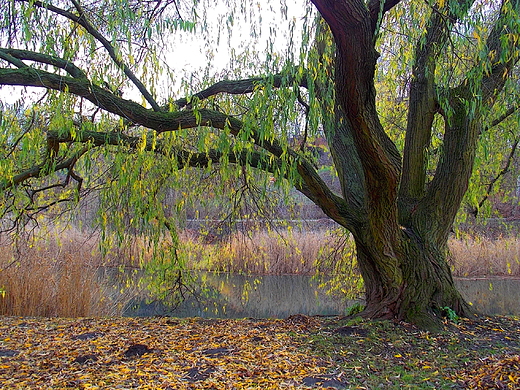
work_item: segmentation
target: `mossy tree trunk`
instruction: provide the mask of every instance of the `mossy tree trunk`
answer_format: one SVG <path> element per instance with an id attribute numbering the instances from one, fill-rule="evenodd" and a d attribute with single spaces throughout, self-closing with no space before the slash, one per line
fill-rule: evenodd
<path id="1" fill-rule="evenodd" d="M 435 79 L 435 71 L 453 26 L 460 17 L 466 15 L 473 1 L 441 2 L 435 5 L 416 50 L 410 91 L 405 145 L 402 157 L 383 129 L 377 113 L 374 79 L 378 55 L 374 46 L 382 16 L 400 1 L 350 1 L 312 0 L 331 29 L 336 47 L 335 72 L 336 99 L 343 122 L 330 130 L 331 148 L 339 174 L 344 196 L 353 212 L 342 223 L 352 232 L 356 244 L 358 265 L 365 283 L 367 305 L 364 314 L 369 317 L 403 319 L 427 328 L 436 327 L 441 309 L 447 306 L 462 316 L 469 314 L 469 307 L 455 287 L 449 266 L 446 260 L 448 237 L 471 176 L 483 114 L 492 106 L 495 97 L 503 88 L 507 73 L 518 60 L 518 54 L 509 56 L 507 60 L 499 61 L 505 48 L 498 38 L 503 33 L 520 30 L 512 16 L 519 10 L 519 2 L 504 2 L 501 14 L 487 39 L 484 51 L 495 59 L 487 68 L 482 63 L 475 66 L 457 86 L 440 91 Z M 442 153 L 432 178 L 427 175 L 428 160 L 426 152 L 431 140 L 435 116 L 440 116 L 444 123 L 444 141 Z M 511 14 L 505 11 L 504 3 L 516 10 Z"/>

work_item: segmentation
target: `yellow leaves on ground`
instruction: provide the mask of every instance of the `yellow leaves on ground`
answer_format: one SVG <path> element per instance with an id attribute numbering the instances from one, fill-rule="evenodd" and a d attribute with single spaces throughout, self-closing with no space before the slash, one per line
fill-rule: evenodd
<path id="1" fill-rule="evenodd" d="M 520 355 L 511 355 L 513 356 L 491 357 L 486 359 L 476 368 L 471 372 L 466 373 L 470 379 L 468 380 L 467 385 L 471 389 L 520 389 Z"/>
<path id="2" fill-rule="evenodd" d="M 302 382 L 305 377 L 322 374 L 325 369 L 323 362 L 303 350 L 294 342 L 289 334 L 299 330 L 297 325 L 280 320 L 188 320 L 111 318 L 107 319 L 54 319 L 0 318 L 0 351 L 12 351 L 10 359 L 0 359 L 0 381 L 6 389 L 45 389 L 68 388 L 91 389 L 177 389 L 304 388 Z"/>
<path id="3" fill-rule="evenodd" d="M 0 317 L 0 389 L 278 389 L 387 389 L 392 390 L 421 388 L 520 389 L 520 325 L 518 318 L 505 316 L 461 318 L 457 323 L 446 321 L 440 334 L 424 332 L 410 324 L 387 321 L 367 321 L 346 317 L 311 317 L 296 315 L 283 320 L 250 319 L 229 320 L 147 318 L 108 318 L 60 319 Z"/>

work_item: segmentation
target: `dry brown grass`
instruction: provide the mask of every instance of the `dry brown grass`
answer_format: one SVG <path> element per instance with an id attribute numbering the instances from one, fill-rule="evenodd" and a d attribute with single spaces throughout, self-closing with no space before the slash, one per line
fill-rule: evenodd
<path id="1" fill-rule="evenodd" d="M 121 313 L 124 302 L 124 296 L 113 294 L 113 286 L 106 284 L 104 263 L 97 248 L 98 240 L 94 237 L 85 236 L 72 228 L 64 232 L 49 232 L 47 236 L 36 241 L 22 241 L 15 244 L 3 237 L 0 253 L 0 287 L 3 291 L 0 297 L 0 314 L 19 316 L 71 317 L 117 315 Z"/>
<path id="2" fill-rule="evenodd" d="M 201 270 L 253 274 L 298 274 L 313 275 L 316 271 L 319 264 L 318 260 L 330 255 L 338 238 L 324 231 L 296 233 L 290 231 L 277 232 L 257 231 L 250 233 L 237 232 L 220 242 L 205 243 L 203 237 L 195 237 L 191 234 L 181 234 L 182 251 L 187 258 L 187 263 L 190 268 Z"/>
<path id="3" fill-rule="evenodd" d="M 459 277 L 507 276 L 511 276 L 520 277 L 520 239 L 513 237 L 503 237 L 495 239 L 476 237 L 468 237 L 463 239 L 452 239 L 449 241 L 450 255 L 450 261 L 454 276 Z"/>
<path id="4" fill-rule="evenodd" d="M 321 272 L 336 273 L 341 271 L 327 260 L 342 241 L 339 237 L 326 231 L 269 233 L 264 230 L 248 234 L 237 233 L 222 242 L 205 243 L 204 239 L 188 234 L 181 235 L 181 239 L 190 267 L 197 269 L 258 274 L 314 274 L 318 267 Z M 520 277 L 520 239 L 513 237 L 499 237 L 494 239 L 482 237 L 468 237 L 461 239 L 450 238 L 449 245 L 450 253 L 449 260 L 455 277 L 511 276 Z M 353 240 L 347 240 L 342 249 L 344 253 L 354 252 Z"/>

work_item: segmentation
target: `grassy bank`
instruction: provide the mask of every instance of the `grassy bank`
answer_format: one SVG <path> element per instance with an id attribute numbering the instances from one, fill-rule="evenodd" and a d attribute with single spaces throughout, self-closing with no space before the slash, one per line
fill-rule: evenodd
<path id="1" fill-rule="evenodd" d="M 118 270 L 124 268 L 136 268 L 139 263 L 139 255 L 144 263 L 151 261 L 140 249 L 144 243 L 138 239 L 124 249 L 113 247 L 104 258 L 98 250 L 99 236 L 83 234 L 73 229 L 63 232 L 53 232 L 34 244 L 29 241 L 19 241 L 16 246 L 4 239 L 0 243 L 0 314 L 20 316 L 61 316 L 65 317 L 119 315 L 124 306 L 137 290 L 137 286 L 127 287 L 123 295 L 114 290 L 114 282 L 120 274 Z M 318 272 L 325 275 L 346 274 L 355 275 L 354 252 L 351 240 L 334 232 L 322 231 L 269 233 L 264 230 L 246 234 L 238 232 L 220 240 L 208 240 L 208 236 L 192 231 L 181 232 L 181 256 L 189 269 L 259 274 L 302 274 L 313 275 Z M 450 263 L 456 277 L 511 276 L 520 277 L 520 240 L 513 238 L 500 238 L 496 239 L 474 237 L 450 240 Z"/>

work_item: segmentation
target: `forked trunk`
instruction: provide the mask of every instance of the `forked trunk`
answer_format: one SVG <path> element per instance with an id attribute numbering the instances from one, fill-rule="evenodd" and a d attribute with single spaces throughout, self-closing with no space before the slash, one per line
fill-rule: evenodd
<path id="1" fill-rule="evenodd" d="M 399 0 L 361 1 L 312 0 L 329 27 L 335 42 L 334 79 L 338 124 L 325 129 L 342 187 L 344 203 L 330 209 L 323 200 L 323 194 L 334 202 L 335 198 L 322 191 L 313 198 L 330 217 L 352 232 L 356 243 L 358 264 L 365 283 L 367 305 L 363 315 L 374 318 L 392 318 L 412 322 L 423 328 L 435 328 L 439 323 L 439 314 L 448 308 L 463 316 L 470 312 L 469 306 L 456 289 L 446 258 L 448 234 L 468 187 L 483 121 L 505 85 L 508 75 L 520 59 L 516 45 L 506 38 L 514 31 L 519 33 L 520 0 L 504 1 L 484 46 L 464 80 L 452 87 L 436 85 L 438 64 L 445 64 L 444 54 L 453 32 L 452 27 L 469 12 L 474 1 L 448 2 L 439 2 L 429 16 L 415 50 L 410 88 L 405 144 L 402 156 L 380 121 L 376 101 L 375 81 L 378 58 L 376 47 L 384 14 L 398 4 Z M 426 152 L 439 128 L 434 124 L 436 116 L 443 121 L 442 143 L 438 158 L 430 157 Z M 481 58 L 492 58 L 493 64 L 481 63 Z"/>

